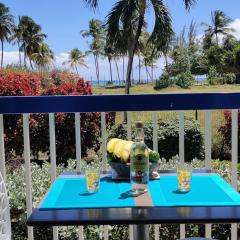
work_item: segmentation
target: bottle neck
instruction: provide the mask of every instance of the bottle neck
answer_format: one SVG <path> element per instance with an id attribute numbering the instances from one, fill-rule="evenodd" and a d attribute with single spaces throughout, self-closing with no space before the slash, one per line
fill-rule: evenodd
<path id="1" fill-rule="evenodd" d="M 136 128 L 136 133 L 135 142 L 144 142 L 144 132 L 143 128 Z"/>

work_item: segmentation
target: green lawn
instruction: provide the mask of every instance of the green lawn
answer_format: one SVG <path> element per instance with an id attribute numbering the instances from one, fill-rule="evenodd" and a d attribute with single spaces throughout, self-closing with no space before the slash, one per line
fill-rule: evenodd
<path id="1" fill-rule="evenodd" d="M 193 86 L 188 89 L 182 89 L 177 87 L 173 87 L 156 91 L 153 89 L 153 85 L 150 84 L 146 85 L 135 85 L 131 87 L 130 94 L 143 94 L 150 93 L 154 94 L 173 93 L 182 93 L 187 92 L 185 93 L 196 92 L 240 92 L 240 85 L 222 85 L 210 86 L 206 85 L 198 86 Z M 212 125 L 213 141 L 216 141 L 216 138 L 219 136 L 218 131 L 219 127 L 224 123 L 223 111 L 219 110 L 213 110 L 212 113 Z M 97 86 L 93 87 L 93 91 L 94 95 L 105 94 L 124 94 L 124 88 L 110 88 L 101 86 L 101 87 Z M 140 120 L 146 121 L 151 119 L 152 115 L 150 112 L 144 112 L 144 114 L 140 114 L 135 112 L 132 116 L 133 116 L 133 121 Z M 159 114 L 159 118 L 163 119 L 176 118 L 178 113 L 175 111 L 160 111 Z M 204 111 L 198 111 L 198 119 L 201 126 L 204 131 Z M 195 118 L 195 111 L 186 111 L 185 113 L 187 118 Z M 117 123 L 122 122 L 123 117 L 123 113 L 117 113 L 117 117 L 116 121 Z"/>
<path id="2" fill-rule="evenodd" d="M 151 94 L 171 93 L 182 93 L 187 92 L 185 93 L 194 92 L 240 92 L 240 85 L 222 85 L 210 86 L 206 85 L 198 86 L 192 86 L 192 87 L 188 89 L 184 89 L 176 87 L 166 88 L 168 89 L 157 90 L 157 91 L 153 89 L 153 85 L 149 84 L 148 85 L 144 84 L 146 85 L 135 85 L 130 89 L 130 93 L 132 94 L 153 93 Z M 93 92 L 95 95 L 102 94 L 124 94 L 124 87 L 120 88 L 111 88 L 100 86 L 101 87 L 96 86 L 94 87 L 93 88 Z"/>

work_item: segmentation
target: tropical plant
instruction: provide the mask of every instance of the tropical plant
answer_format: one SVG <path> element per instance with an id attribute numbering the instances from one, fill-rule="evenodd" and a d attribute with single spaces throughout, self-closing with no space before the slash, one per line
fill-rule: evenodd
<path id="1" fill-rule="evenodd" d="M 186 32 L 186 26 L 184 26 L 179 36 L 173 38 L 171 44 L 169 54 L 170 58 L 171 56 L 172 61 L 169 65 L 167 62 L 166 66 L 167 66 L 166 70 L 171 76 L 175 76 L 183 72 L 189 71 L 193 71 L 198 74 L 198 67 L 200 67 L 195 65 L 199 65 L 198 61 L 200 56 L 199 50 L 200 46 L 199 42 L 197 39 L 197 26 L 195 22 L 191 21 L 188 32 Z"/>
<path id="2" fill-rule="evenodd" d="M 1 69 L 3 66 L 3 59 L 4 55 L 3 48 L 4 41 L 10 42 L 11 38 L 10 36 L 11 36 L 14 25 L 14 19 L 13 15 L 10 14 L 9 9 L 10 8 L 6 7 L 3 3 L 0 3 L 0 32 L 1 50 Z"/>
<path id="3" fill-rule="evenodd" d="M 19 24 L 17 25 L 14 25 L 14 28 L 13 28 L 11 40 L 13 44 L 17 44 L 19 53 L 19 66 L 22 67 L 22 63 L 21 52 L 20 46 L 22 39 L 22 29 Z M 17 18 L 19 19 L 19 23 L 20 23 L 20 16 Z"/>
<path id="4" fill-rule="evenodd" d="M 172 34 L 171 19 L 167 8 L 162 1 L 150 0 L 147 4 L 146 0 L 137 1 L 133 1 L 119 0 L 114 6 L 110 13 L 108 14 L 106 27 L 107 29 L 107 38 L 116 49 L 123 45 L 127 46 L 128 52 L 128 64 L 126 78 L 126 82 L 125 93 L 129 95 L 130 87 L 130 83 L 133 61 L 134 55 L 136 51 L 139 39 L 141 35 L 143 28 L 145 24 L 145 14 L 148 10 L 150 6 L 148 3 L 152 4 L 156 18 L 155 19 L 155 24 L 152 32 L 148 40 L 154 47 L 153 51 L 157 51 L 161 50 L 163 46 L 167 45 Z M 191 1 L 187 1 L 186 4 L 189 5 Z"/>
<path id="5" fill-rule="evenodd" d="M 105 38 L 105 34 L 102 21 L 95 19 L 91 19 L 89 22 L 89 29 L 87 30 L 81 30 L 80 33 L 82 36 L 87 38 L 91 37 L 92 39 L 91 43 L 89 45 L 90 48 L 89 53 L 93 54 L 94 58 L 96 74 L 97 79 L 99 84 L 100 77 L 99 64 L 99 58 L 102 54 L 103 56 L 104 49 L 103 49 Z M 95 1 L 87 0 L 86 1 L 93 6 L 95 6 Z"/>
<path id="6" fill-rule="evenodd" d="M 212 21 L 212 25 L 210 25 L 207 23 L 201 23 L 206 26 L 206 30 L 205 31 L 207 35 L 211 36 L 212 39 L 214 35 L 215 37 L 215 38 L 217 46 L 219 46 L 219 34 L 224 35 L 226 35 L 234 31 L 234 29 L 230 28 L 229 25 L 232 21 L 223 11 L 217 10 L 211 13 Z"/>
<path id="7" fill-rule="evenodd" d="M 21 43 L 20 47 L 20 51 L 24 51 L 24 66 L 26 66 L 26 60 L 28 56 L 31 68 L 33 69 L 32 60 L 31 56 L 38 51 L 39 47 L 43 42 L 43 40 L 47 37 L 46 34 L 42 33 L 41 30 L 41 26 L 35 23 L 35 21 L 31 18 L 27 16 L 23 16 L 18 20 L 20 20 L 18 26 L 19 35 L 19 39 Z"/>
<path id="8" fill-rule="evenodd" d="M 69 59 L 68 61 L 63 63 L 64 64 L 68 63 L 70 66 L 70 67 L 75 69 L 77 74 L 79 75 L 78 71 L 77 66 L 88 67 L 85 63 L 85 56 L 86 56 L 82 51 L 77 48 L 75 48 L 71 50 L 69 54 Z"/>
<path id="9" fill-rule="evenodd" d="M 39 68 L 39 70 L 42 74 L 43 70 L 44 70 L 52 64 L 54 57 L 54 55 L 52 51 L 46 43 L 41 43 L 39 46 L 39 47 L 36 52 L 31 55 L 31 58 Z"/>
<path id="10" fill-rule="evenodd" d="M 112 69 L 112 63 L 113 53 L 113 49 L 109 46 L 106 45 L 104 49 L 104 53 L 107 58 L 109 63 L 110 77 L 111 83 L 113 82 Z"/>

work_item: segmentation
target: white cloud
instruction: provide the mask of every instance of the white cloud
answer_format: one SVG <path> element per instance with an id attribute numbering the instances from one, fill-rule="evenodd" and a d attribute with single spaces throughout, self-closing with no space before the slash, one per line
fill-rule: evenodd
<path id="1" fill-rule="evenodd" d="M 78 67 L 79 72 L 81 76 L 88 80 L 96 80 L 96 76 L 95 69 L 94 59 L 92 55 L 86 56 L 86 64 L 89 68 L 82 67 Z M 99 59 L 100 79 L 106 81 L 110 80 L 110 75 L 109 64 L 107 59 Z M 4 51 L 4 66 L 11 64 L 19 64 L 19 51 Z M 68 68 L 68 65 L 63 65 L 64 62 L 67 62 L 69 54 L 63 52 L 55 55 L 54 65 L 59 68 Z M 156 62 L 156 68 L 154 68 L 154 78 L 158 78 L 161 73 L 164 66 L 164 62 L 162 58 Z M 121 58 L 117 60 L 117 64 L 119 71 L 120 79 L 122 80 L 123 74 L 125 78 L 127 67 L 127 58 L 124 59 L 125 65 L 125 69 L 124 75 L 123 73 L 123 62 Z M 139 77 L 138 74 L 138 59 L 136 55 L 133 64 L 133 72 L 135 81 L 138 81 Z M 117 81 L 118 77 L 116 65 L 114 61 L 112 61 L 112 65 L 113 79 Z M 146 80 L 146 71 L 144 67 L 141 67 L 141 79 Z M 23 60 L 23 55 L 21 52 L 21 56 Z"/>
<path id="2" fill-rule="evenodd" d="M 4 56 L 3 60 L 4 66 L 11 64 L 18 64 L 19 62 L 19 52 L 17 51 L 4 51 Z"/>
<path id="3" fill-rule="evenodd" d="M 240 19 L 238 18 L 236 19 L 229 25 L 231 28 L 235 29 L 235 32 L 233 34 L 236 38 L 240 40 Z"/>

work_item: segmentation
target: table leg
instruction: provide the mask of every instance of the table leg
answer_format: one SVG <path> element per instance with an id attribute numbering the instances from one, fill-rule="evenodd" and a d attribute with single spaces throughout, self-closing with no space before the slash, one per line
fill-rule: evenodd
<path id="1" fill-rule="evenodd" d="M 139 224 L 137 225 L 133 225 L 133 232 L 134 240 L 149 240 L 149 225 Z"/>

